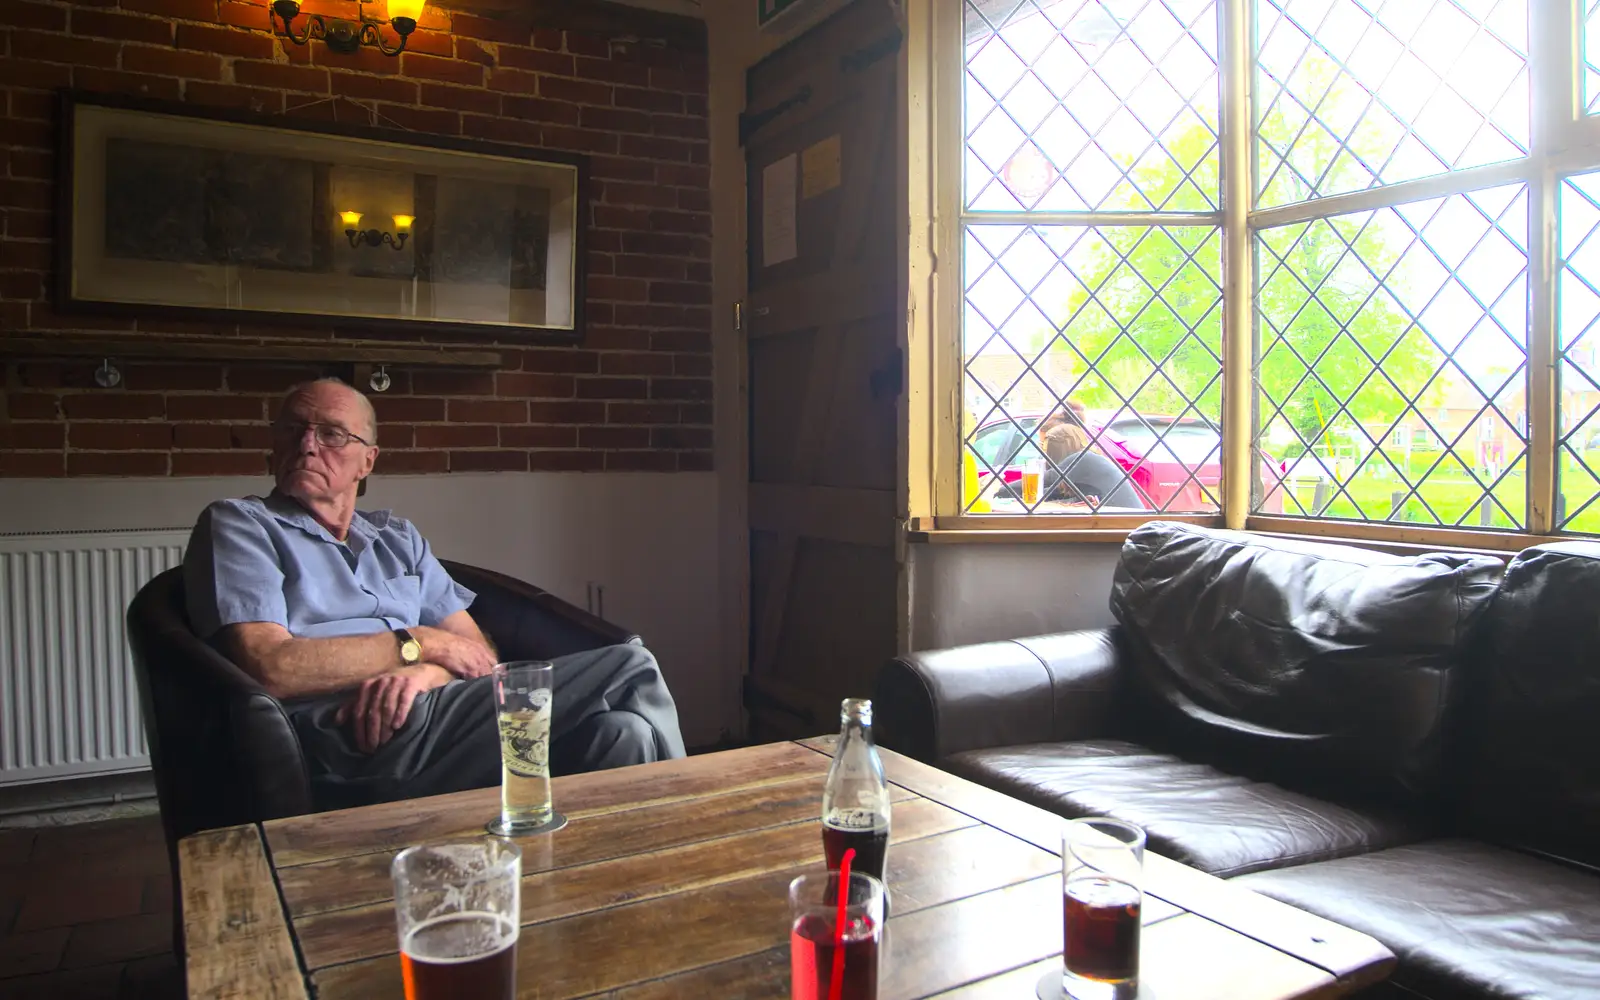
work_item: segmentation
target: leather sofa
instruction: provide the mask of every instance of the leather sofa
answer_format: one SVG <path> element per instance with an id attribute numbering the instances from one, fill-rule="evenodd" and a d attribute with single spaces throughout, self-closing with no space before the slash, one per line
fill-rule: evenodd
<path id="1" fill-rule="evenodd" d="M 181 837 L 200 830 L 314 812 L 337 804 L 316 802 L 301 745 L 280 701 L 191 630 L 185 609 L 181 567 L 161 573 L 144 586 L 129 605 L 127 625 L 162 818 L 170 851 Z M 544 659 L 610 645 L 640 642 L 638 635 L 586 612 L 537 587 L 505 575 L 456 562 L 441 561 L 450 576 L 477 594 L 469 611 L 505 660 Z"/>
<path id="2" fill-rule="evenodd" d="M 1441 553 L 1404 558 L 1354 548 L 1155 521 L 1129 534 L 1112 585 L 1114 627 L 919 653 L 894 660 L 881 672 L 874 698 L 882 744 L 1068 817 L 1109 814 L 1142 825 L 1155 851 L 1372 935 L 1397 953 L 1397 972 L 1373 995 L 1534 1000 L 1600 999 L 1600 543 L 1566 542 L 1531 547 L 1511 560 Z"/>

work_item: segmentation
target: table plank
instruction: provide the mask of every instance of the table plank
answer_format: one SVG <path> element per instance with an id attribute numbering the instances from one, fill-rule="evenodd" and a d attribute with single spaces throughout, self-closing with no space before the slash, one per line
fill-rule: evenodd
<path id="1" fill-rule="evenodd" d="M 520 993 L 546 1000 L 565 1000 L 663 978 L 768 951 L 785 943 L 787 932 L 787 884 L 798 873 L 819 868 L 819 860 L 730 882 L 525 927 L 518 945 Z M 961 894 L 983 885 L 980 898 L 1006 893 L 1017 886 L 1039 884 L 1048 889 L 1057 923 L 1051 936 L 1060 946 L 1059 875 L 1029 878 L 1039 863 L 1039 852 L 1023 844 L 990 850 L 995 862 L 980 869 L 988 873 L 987 885 L 966 874 L 953 875 L 940 891 L 936 873 L 956 867 L 971 852 L 975 832 L 993 836 L 997 832 L 971 827 L 913 841 L 892 852 L 905 856 L 921 881 L 918 895 L 901 900 L 891 864 L 890 891 L 895 903 L 890 928 L 923 912 L 961 902 Z M 324 969 L 312 975 L 319 1000 L 361 1000 L 393 997 L 398 984 L 399 962 L 391 955 Z M 989 920 L 1005 910 L 1013 930 L 1037 922 L 1025 897 L 1010 897 L 978 908 L 979 920 Z M 1041 952 L 1014 959 L 1011 966 L 1042 957 Z M 968 963 L 981 961 L 981 949 L 965 953 Z"/>
<path id="2" fill-rule="evenodd" d="M 1233 1000 L 1246 995 L 1255 1000 L 1316 1000 L 1347 995 L 1349 989 L 1327 973 L 1215 923 L 1192 914 L 1184 914 L 1143 932 L 1138 1000 Z M 930 1000 L 1011 1000 L 1034 996 L 1038 980 L 1049 971 L 1059 974 L 1062 964 L 1059 952 L 1051 957 L 985 980 L 940 993 Z"/>
<path id="3" fill-rule="evenodd" d="M 304 1000 L 308 995 L 258 829 L 253 824 L 203 832 L 181 839 L 178 850 L 188 989 L 191 996 L 248 1000 Z"/>
<path id="4" fill-rule="evenodd" d="M 516 839 L 523 849 L 523 874 L 599 861 L 818 818 L 824 778 L 821 774 L 737 788 L 724 794 L 646 803 L 635 809 L 577 813 L 567 827 L 550 834 Z M 396 851 L 387 850 L 281 869 L 278 877 L 291 915 L 298 917 L 393 898 L 390 865 Z M 452 836 L 484 836 L 481 824 L 453 831 Z M 896 788 L 894 798 L 899 802 L 914 799 L 916 794 Z"/>
<path id="5" fill-rule="evenodd" d="M 1152 852 L 1146 852 L 1146 892 L 1325 970 L 1340 980 L 1343 988 L 1350 991 L 1386 979 L 1394 964 L 1394 956 L 1376 940 L 1364 934 L 1199 871 Z M 1045 850 L 1059 851 L 1062 817 L 890 750 L 881 751 L 887 777 L 895 783 L 1002 829 Z M 799 742 L 819 753 L 828 754 L 837 737 L 820 737 Z"/>
<path id="6" fill-rule="evenodd" d="M 394 852 L 413 844 L 481 831 L 498 814 L 500 792 L 495 787 L 268 821 L 262 825 L 277 869 L 369 853 Z M 551 785 L 556 808 L 571 819 L 755 786 L 825 773 L 829 762 L 794 744 L 783 743 L 556 778 Z"/>
<path id="7" fill-rule="evenodd" d="M 730 962 L 702 968 L 606 994 L 609 1000 L 674 1000 L 685 997 L 736 997 L 752 1000 L 763 997 L 786 1000 L 790 983 L 787 945 Z M 897 869 L 913 860 L 902 856 L 898 864 L 892 851 L 890 869 L 896 903 L 888 927 L 897 928 L 898 915 L 927 908 L 913 894 L 913 886 L 921 874 L 897 875 Z M 1158 900 L 1152 900 L 1144 907 L 1142 924 L 1147 928 L 1182 915 L 1184 911 Z M 1054 902 L 1047 911 L 1029 916 L 1054 922 L 1047 928 L 1056 942 L 1055 961 L 1059 964 L 1062 913 L 1060 902 Z M 1035 849 L 1039 856 L 1047 859 L 1042 880 L 1054 876 L 1058 865 L 1055 858 Z M 1026 991 L 1013 990 L 996 996 L 1015 997 L 1032 996 L 1031 987 L 1042 973 L 1034 973 Z M 976 827 L 962 831 L 963 835 L 984 831 L 990 835 L 1008 836 L 992 828 Z M 892 960 L 897 953 L 885 947 L 884 962 Z M 1000 977 L 1010 982 L 1010 974 L 1002 972 Z M 932 902 L 952 902 L 950 896 Z"/>
<path id="8" fill-rule="evenodd" d="M 708 841 L 525 875 L 522 884 L 522 924 L 530 925 L 682 892 L 698 891 L 725 882 L 822 862 L 823 857 L 817 823 L 809 819 L 736 837 Z M 391 893 L 379 903 L 295 919 L 295 928 L 307 969 L 313 970 L 396 952 L 396 934 Z M 891 860 L 903 849 L 898 845 L 966 827 L 984 829 L 969 817 L 920 797 L 896 807 Z"/>

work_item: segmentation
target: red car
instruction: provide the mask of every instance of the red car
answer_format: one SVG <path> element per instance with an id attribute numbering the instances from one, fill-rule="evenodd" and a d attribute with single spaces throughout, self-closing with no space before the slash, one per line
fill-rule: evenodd
<path id="1" fill-rule="evenodd" d="M 1216 512 L 1220 501 L 1221 437 L 1217 427 L 1201 417 L 1134 416 L 1125 412 L 1102 424 L 1092 413 L 1087 425 L 1102 452 L 1120 465 L 1151 510 L 1174 512 Z M 1020 481 L 1022 457 L 1017 454 L 1045 415 L 1041 413 L 1026 413 L 1009 420 L 997 416 L 979 427 L 969 445 L 979 457 L 980 483 L 994 470 L 1002 472 L 1008 484 Z M 1275 489 L 1284 471 L 1283 464 L 1261 455 L 1262 475 L 1270 478 L 1263 513 L 1282 512 L 1282 490 Z"/>

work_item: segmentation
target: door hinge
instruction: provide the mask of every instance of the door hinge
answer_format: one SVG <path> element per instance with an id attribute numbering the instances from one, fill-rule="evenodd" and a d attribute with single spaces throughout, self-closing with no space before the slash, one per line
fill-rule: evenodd
<path id="1" fill-rule="evenodd" d="M 898 52 L 903 42 L 903 33 L 899 27 L 895 27 L 890 33 L 870 43 L 840 57 L 839 62 L 840 70 L 844 72 L 858 72 L 887 56 Z"/>
<path id="2" fill-rule="evenodd" d="M 869 373 L 869 390 L 874 399 L 886 394 L 892 397 L 898 397 L 904 388 L 904 356 L 901 348 L 896 346 L 887 360 Z"/>
<path id="3" fill-rule="evenodd" d="M 750 137 L 770 122 L 793 108 L 804 104 L 809 101 L 813 93 L 810 85 L 806 84 L 801 86 L 791 95 L 766 110 L 741 112 L 738 119 L 739 143 L 743 147 Z"/>
<path id="4" fill-rule="evenodd" d="M 742 333 L 744 328 L 743 323 L 743 300 L 738 300 L 733 303 L 733 317 L 734 329 L 736 333 Z"/>

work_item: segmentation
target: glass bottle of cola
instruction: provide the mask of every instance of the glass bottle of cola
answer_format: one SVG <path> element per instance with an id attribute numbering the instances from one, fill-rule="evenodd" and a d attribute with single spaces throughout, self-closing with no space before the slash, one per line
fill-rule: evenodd
<path id="1" fill-rule="evenodd" d="M 845 699 L 841 706 L 841 732 L 824 790 L 822 812 L 822 836 L 828 869 L 838 870 L 846 848 L 855 848 L 852 870 L 871 874 L 881 880 L 884 876 L 891 821 L 889 789 L 872 735 L 872 702 L 866 699 Z"/>

